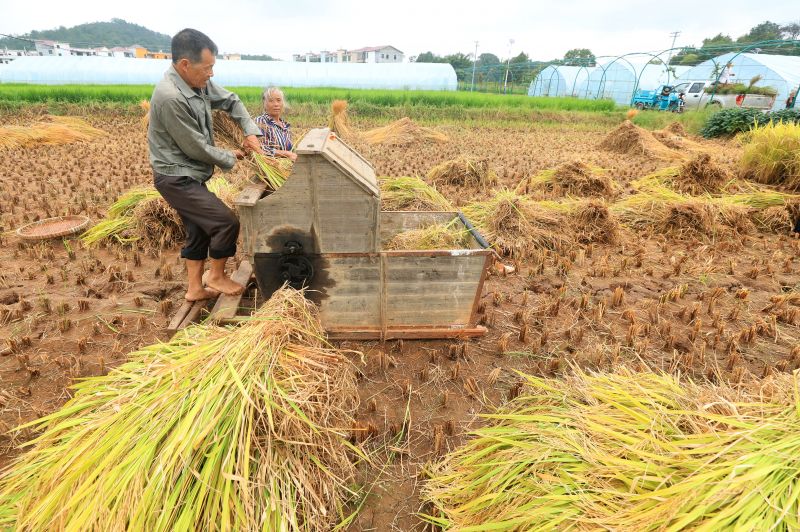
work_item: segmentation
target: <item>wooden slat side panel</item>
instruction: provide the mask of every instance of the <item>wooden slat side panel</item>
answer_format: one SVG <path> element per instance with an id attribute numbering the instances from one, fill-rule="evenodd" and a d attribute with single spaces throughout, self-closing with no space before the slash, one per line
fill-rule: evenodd
<path id="1" fill-rule="evenodd" d="M 483 271 L 486 258 L 482 255 L 472 256 L 406 257 L 387 256 L 386 290 L 387 294 L 387 322 L 390 327 L 409 326 L 466 326 L 470 322 L 473 304 Z"/>
<path id="2" fill-rule="evenodd" d="M 322 259 L 317 263 L 317 271 L 308 296 L 319 304 L 322 322 L 325 328 L 343 328 L 380 327 L 380 258 L 376 256 L 370 257 L 353 257 Z"/>
<path id="3" fill-rule="evenodd" d="M 315 227 L 321 253 L 354 252 L 364 252 L 377 251 L 377 233 L 379 204 L 378 198 L 366 193 L 347 176 L 329 164 L 318 159 L 315 163 L 314 189 L 316 210 L 315 217 L 317 222 Z"/>

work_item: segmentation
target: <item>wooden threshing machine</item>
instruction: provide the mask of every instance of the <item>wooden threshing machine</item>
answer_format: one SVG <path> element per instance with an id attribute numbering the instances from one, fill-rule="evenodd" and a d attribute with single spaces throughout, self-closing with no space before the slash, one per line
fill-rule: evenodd
<path id="1" fill-rule="evenodd" d="M 286 282 L 297 288 L 307 286 L 309 298 L 319 305 L 322 323 L 331 338 L 340 339 L 450 338 L 482 335 L 487 330 L 477 324 L 477 307 L 493 252 L 483 248 L 471 232 L 472 249 L 391 251 L 383 250 L 381 245 L 400 232 L 439 223 L 464 223 L 456 212 L 381 212 L 379 187 L 372 166 L 328 129 L 314 129 L 307 134 L 296 148 L 297 157 L 292 174 L 281 188 L 268 194 L 264 185 L 251 185 L 240 194 L 236 202 L 239 210 L 245 253 L 253 267 L 258 287 L 265 298 Z"/>

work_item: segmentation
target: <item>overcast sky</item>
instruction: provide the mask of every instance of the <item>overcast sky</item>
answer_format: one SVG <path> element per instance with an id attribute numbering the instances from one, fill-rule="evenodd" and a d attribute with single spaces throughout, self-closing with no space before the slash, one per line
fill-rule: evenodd
<path id="1" fill-rule="evenodd" d="M 201 0 L 71 1 L 40 0 L 34 1 L 0 0 L 0 33 L 15 34 L 119 18 L 171 35 L 184 27 L 194 27 L 206 33 L 218 44 L 220 51 L 270 55 L 289 60 L 293 53 L 393 44 L 409 57 L 429 50 L 440 55 L 459 51 L 472 54 L 475 40 L 479 41 L 478 53 L 491 52 L 505 58 L 509 52 L 509 40 L 514 39 L 511 55 L 524 51 L 535 60 L 559 59 L 570 48 L 589 48 L 597 55 L 610 55 L 636 51 L 663 50 L 671 45 L 670 31 L 681 30 L 676 45 L 700 45 L 703 38 L 721 32 L 737 37 L 765 19 L 780 23 L 800 20 L 800 2 L 796 0 L 722 0 L 658 2 L 635 0 L 523 0 L 469 2 L 462 1 L 406 0 L 400 3 L 363 0 L 328 1 L 324 0 L 218 0 L 211 2 Z"/>

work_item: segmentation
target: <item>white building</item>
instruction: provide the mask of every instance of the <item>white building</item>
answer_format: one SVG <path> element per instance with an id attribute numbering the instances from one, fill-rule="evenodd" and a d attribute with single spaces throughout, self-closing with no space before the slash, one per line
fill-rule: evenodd
<path id="1" fill-rule="evenodd" d="M 66 56 L 70 55 L 70 47 L 69 43 L 62 43 L 57 41 L 47 40 L 36 40 L 35 45 L 36 51 L 43 56 Z"/>
<path id="2" fill-rule="evenodd" d="M 297 54 L 293 55 L 293 61 L 297 62 L 328 63 L 402 63 L 404 59 L 404 53 L 393 46 L 385 45 L 386 46 L 368 47 L 353 50 L 339 49 L 334 52 L 325 50 L 318 53 L 310 52 L 303 54 Z"/>

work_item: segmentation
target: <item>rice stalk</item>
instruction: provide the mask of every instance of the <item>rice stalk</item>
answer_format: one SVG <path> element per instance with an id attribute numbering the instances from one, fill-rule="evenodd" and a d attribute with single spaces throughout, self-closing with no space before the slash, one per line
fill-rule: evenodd
<path id="1" fill-rule="evenodd" d="M 383 247 L 388 250 L 412 250 L 463 249 L 470 248 L 471 233 L 461 223 L 458 218 L 446 224 L 432 224 L 426 227 L 401 232 L 392 237 Z"/>
<path id="2" fill-rule="evenodd" d="M 418 141 L 422 141 L 438 143 L 444 143 L 449 141 L 449 136 L 430 128 L 420 126 L 407 117 L 403 117 L 384 126 L 378 127 L 359 134 L 359 138 L 371 145 L 383 144 L 392 145 L 406 145 Z"/>
<path id="3" fill-rule="evenodd" d="M 744 176 L 760 183 L 784 187 L 793 191 L 800 191 L 800 125 L 792 123 L 773 122 L 754 128 L 742 137 L 744 148 L 740 162 L 741 169 Z"/>
<path id="4" fill-rule="evenodd" d="M 433 467 L 423 495 L 437 510 L 427 519 L 448 530 L 680 530 L 684 529 L 795 530 L 800 526 L 800 411 L 796 376 L 783 375 L 754 391 L 707 385 L 683 384 L 671 376 L 650 373 L 590 374 L 579 372 L 565 379 L 542 379 L 525 375 L 523 394 L 495 413 L 483 416 L 489 424 L 475 431 L 468 442 Z"/>
<path id="5" fill-rule="evenodd" d="M 534 202 L 507 189 L 496 191 L 491 199 L 467 204 L 462 211 L 479 230 L 484 237 L 495 246 L 498 252 L 513 257 L 527 257 L 536 249 L 557 249 L 569 240 L 560 224 L 562 209 L 568 208 L 556 203 Z"/>
<path id="6" fill-rule="evenodd" d="M 74 386 L 74 396 L 60 410 L 24 426 L 42 431 L 0 478 L 0 527 L 27 530 L 255 530 L 326 531 L 338 520 L 343 499 L 352 493 L 347 486 L 355 470 L 347 454 L 358 450 L 346 441 L 343 427 L 350 427 L 358 398 L 353 374 L 345 357 L 326 343 L 316 309 L 300 292 L 285 288 L 277 292 L 255 315 L 237 329 L 199 325 L 190 327 L 166 343 L 155 344 L 131 353 L 127 362 L 104 376 L 88 378 Z"/>
<path id="7" fill-rule="evenodd" d="M 436 188 L 429 185 L 419 178 L 414 177 L 383 178 L 380 183 L 382 208 L 386 210 L 443 211 L 454 211 L 454 206 Z"/>
<path id="8" fill-rule="evenodd" d="M 464 157 L 455 160 L 447 161 L 432 168 L 427 175 L 428 180 L 435 185 L 445 184 L 447 185 L 470 186 L 481 188 L 485 188 L 497 184 L 498 178 L 488 159 L 472 159 Z"/>
<path id="9" fill-rule="evenodd" d="M 516 188 L 516 192 L 520 194 L 530 194 L 536 192 L 542 192 L 557 197 L 570 196 L 593 197 L 610 197 L 616 192 L 613 182 L 603 169 L 591 167 L 579 161 L 574 161 L 561 165 L 554 169 L 545 170 L 534 176 L 523 180 Z"/>
<path id="10" fill-rule="evenodd" d="M 273 191 L 281 187 L 292 171 L 293 164 L 290 159 L 281 157 L 272 157 L 253 152 L 251 155 L 250 160 L 258 178 L 268 186 Z"/>
<path id="11" fill-rule="evenodd" d="M 232 149 L 241 149 L 244 143 L 244 133 L 239 124 L 231 117 L 229 113 L 219 110 L 214 110 L 212 113 L 212 123 L 215 140 L 224 145 Z"/>
<path id="12" fill-rule="evenodd" d="M 346 100 L 334 100 L 331 105 L 331 114 L 329 120 L 329 129 L 344 139 L 351 139 L 354 135 L 354 131 L 350 125 L 349 118 L 347 114 L 347 110 L 348 104 Z"/>
<path id="13" fill-rule="evenodd" d="M 10 126 L 0 127 L 0 149 L 22 148 L 37 145 L 56 145 L 90 141 L 107 134 L 103 131 L 93 127 L 83 120 L 75 117 L 51 116 L 29 126 Z"/>

